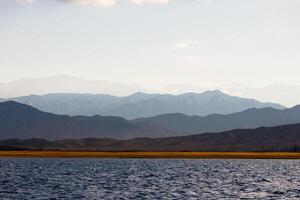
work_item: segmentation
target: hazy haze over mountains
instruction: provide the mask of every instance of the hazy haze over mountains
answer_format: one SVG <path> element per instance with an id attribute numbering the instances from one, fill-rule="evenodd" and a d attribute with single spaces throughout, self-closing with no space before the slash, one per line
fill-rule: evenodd
<path id="1" fill-rule="evenodd" d="M 128 141 L 102 140 L 102 145 L 109 144 L 111 149 L 130 147 L 169 150 L 203 150 L 210 145 L 214 147 L 208 150 L 230 150 L 233 146 L 240 150 L 273 145 L 292 145 L 299 143 L 299 125 L 270 128 L 247 129 L 263 126 L 274 126 L 295 123 L 300 123 L 300 100 L 300 11 L 300 0 L 158 0 L 0 0 L 0 138 L 26 138 L 39 137 L 51 140 L 70 138 L 103 137 L 126 139 L 137 137 L 163 137 L 205 133 L 205 135 L 154 140 L 142 138 Z M 236 128 L 248 130 L 228 131 L 212 135 L 212 133 Z M 92 144 L 93 138 L 75 143 L 87 142 Z"/>
<path id="2" fill-rule="evenodd" d="M 293 85 L 275 84 L 264 86 L 256 87 L 239 84 L 228 84 L 211 86 L 207 85 L 199 86 L 191 84 L 182 84 L 166 85 L 165 87 L 157 88 L 146 88 L 137 84 L 127 84 L 115 82 L 96 80 L 88 80 L 76 77 L 64 75 L 54 76 L 39 78 L 27 78 L 9 82 L 0 83 L 0 98 L 6 98 L 33 95 L 42 95 L 52 93 L 80 93 L 103 94 L 118 96 L 127 96 L 137 92 L 154 93 L 176 94 L 176 95 L 190 92 L 199 93 L 209 90 L 221 90 L 230 95 L 256 99 L 263 102 L 275 102 L 288 107 L 294 106 L 300 103 L 300 85 Z"/>
<path id="3" fill-rule="evenodd" d="M 50 94 L 39 96 L 35 95 L 20 97 L 9 99 L 32 106 L 40 110 L 57 114 L 78 115 L 85 115 L 90 116 L 94 115 L 117 116 L 128 119 L 132 119 L 144 117 L 150 117 L 167 113 L 182 113 L 188 115 L 199 115 L 203 116 L 215 113 L 226 114 L 243 111 L 250 108 L 254 108 L 275 107 L 273 108 L 283 109 L 284 107 L 278 104 L 270 103 L 262 103 L 253 99 L 247 99 L 238 97 L 230 96 L 217 90 L 213 91 L 207 91 L 199 94 L 195 93 L 187 93 L 179 95 L 163 94 L 148 94 L 139 92 L 129 96 L 121 97 L 99 94 Z"/>
<path id="4" fill-rule="evenodd" d="M 260 101 L 270 101 L 279 103 L 285 106 L 290 107 L 297 105 L 300 103 L 300 85 L 275 84 L 268 85 L 264 86 L 256 86 L 256 87 L 239 84 L 227 84 L 229 85 L 224 85 L 219 87 L 220 89 L 229 93 L 229 94 L 246 97 L 250 98 L 254 98 Z"/>
<path id="5" fill-rule="evenodd" d="M 138 91 L 145 91 L 142 87 L 132 84 L 125 84 L 114 82 L 105 81 L 97 80 L 87 80 L 71 76 L 63 75 L 54 76 L 39 78 L 26 78 L 17 80 L 12 82 L 0 83 L 0 97 L 4 98 L 22 96 L 35 94 L 37 95 L 41 95 L 49 93 L 81 93 L 108 94 L 120 96 L 128 95 L 134 93 Z"/>
<path id="6" fill-rule="evenodd" d="M 169 93 L 175 94 L 179 94 L 187 92 L 194 92 L 199 93 L 208 90 L 215 90 L 217 89 L 234 96 L 238 96 L 246 98 L 253 98 L 260 101 L 265 102 L 275 102 L 288 107 L 292 107 L 300 103 L 300 85 L 284 84 L 272 84 L 261 86 L 250 86 L 242 84 L 234 83 L 229 84 L 217 85 L 212 86 L 206 85 L 201 86 L 185 84 L 181 84 L 169 85 L 159 90 L 159 91 Z"/>

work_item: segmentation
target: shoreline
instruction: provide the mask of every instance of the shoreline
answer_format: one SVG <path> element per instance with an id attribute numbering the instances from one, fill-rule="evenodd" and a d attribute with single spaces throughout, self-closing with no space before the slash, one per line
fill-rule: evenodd
<path id="1" fill-rule="evenodd" d="M 37 151 L 39 150 L 33 151 L 0 151 L 0 158 L 137 158 L 135 159 L 144 158 L 152 158 L 175 159 L 212 159 L 300 159 L 300 152 L 295 153 L 289 152 L 108 152 L 86 151 Z"/>

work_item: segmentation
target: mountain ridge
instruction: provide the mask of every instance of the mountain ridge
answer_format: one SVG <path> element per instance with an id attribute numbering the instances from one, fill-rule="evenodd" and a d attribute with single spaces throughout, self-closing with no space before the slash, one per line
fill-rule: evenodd
<path id="1" fill-rule="evenodd" d="M 300 104 L 291 108 L 282 110 L 271 108 L 253 108 L 240 112 L 230 114 L 226 115 L 218 114 L 212 114 L 204 117 L 195 115 L 191 116 L 185 115 L 181 113 L 159 115 L 154 117 L 147 118 L 143 118 L 132 120 L 138 122 L 143 121 L 162 126 L 170 130 L 174 130 L 181 131 L 188 134 L 193 134 L 207 132 L 217 132 L 226 131 L 239 128 L 244 129 L 263 127 L 263 126 L 267 127 L 278 126 L 286 124 L 300 123 Z"/>
<path id="2" fill-rule="evenodd" d="M 91 116 L 95 115 L 112 116 L 117 116 L 129 119 L 134 119 L 144 117 L 150 117 L 167 113 L 182 113 L 188 115 L 198 115 L 203 116 L 215 113 L 222 114 L 229 114 L 255 107 L 259 108 L 270 107 L 281 109 L 286 108 L 278 104 L 272 103 L 263 103 L 253 99 L 249 99 L 227 95 L 219 90 L 214 90 L 201 93 L 187 93 L 179 95 L 165 94 L 151 94 L 139 92 L 123 97 L 101 94 L 87 94 L 65 93 L 61 93 L 42 95 L 35 95 L 25 96 L 7 99 L 2 99 L 2 101 L 11 100 L 30 105 L 39 109 L 40 110 L 57 114 L 78 115 L 84 115 Z"/>
<path id="3" fill-rule="evenodd" d="M 165 151 L 169 152 L 176 151 L 195 151 L 199 152 L 203 151 L 216 152 L 267 151 L 277 151 L 293 149 L 296 147 L 299 149 L 300 143 L 300 123 L 296 124 L 272 127 L 262 127 L 255 129 L 238 129 L 217 133 L 207 133 L 185 136 L 162 138 L 143 138 L 141 137 L 128 140 L 119 140 L 107 138 L 86 138 L 77 140 L 69 139 L 54 141 L 48 141 L 43 139 L 33 138 L 26 140 L 15 139 L 5 140 L 0 140 L 0 146 L 11 147 L 9 148 L 55 150 L 82 150 L 105 151 Z"/>
<path id="4" fill-rule="evenodd" d="M 164 136 L 177 135 L 178 133 L 168 130 L 157 125 L 152 125 L 146 122 L 132 123 L 120 117 L 95 115 L 91 117 L 81 116 L 75 116 L 59 115 L 43 112 L 30 106 L 12 101 L 9 101 L 0 103 L 0 139 L 17 138 L 24 139 L 38 137 L 51 140 L 70 138 L 101 137 L 109 137 L 123 139 L 133 138 L 140 136 L 159 137 Z"/>

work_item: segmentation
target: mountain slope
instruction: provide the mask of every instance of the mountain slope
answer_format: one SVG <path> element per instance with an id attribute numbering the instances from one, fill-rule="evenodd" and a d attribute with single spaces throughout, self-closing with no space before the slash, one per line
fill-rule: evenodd
<path id="1" fill-rule="evenodd" d="M 111 151 L 265 151 L 274 150 L 291 149 L 300 145 L 300 124 L 295 124 L 289 125 L 275 127 L 252 129 L 247 129 L 243 130 L 239 129 L 220 133 L 206 133 L 187 136 L 163 138 L 137 138 L 129 140 L 122 140 L 89 138 L 78 140 L 62 140 L 50 142 L 45 140 L 38 139 L 22 140 L 6 140 L 0 141 L 0 146 L 19 148 L 40 149 L 49 149 L 88 150 Z"/>
<path id="2" fill-rule="evenodd" d="M 231 94 L 240 94 L 244 96 L 245 97 L 251 97 L 261 101 L 266 101 L 271 100 L 290 107 L 299 104 L 300 100 L 300 85 L 277 84 L 273 84 L 264 86 L 253 87 L 245 85 L 239 84 L 230 84 L 228 85 L 218 86 L 221 90 L 225 90 Z"/>
<path id="3" fill-rule="evenodd" d="M 114 117 L 92 116 L 94 117 L 76 116 L 72 117 L 64 115 L 57 115 L 40 111 L 30 106 L 10 101 L 6 102 L 0 103 L 0 139 L 15 138 L 20 138 L 20 139 L 37 137 L 52 140 L 71 138 L 76 139 L 90 137 L 107 137 L 123 139 L 138 137 L 157 137 L 179 135 L 176 132 L 167 130 L 156 125 L 152 125 L 146 122 L 133 123 L 119 117 Z"/>
<path id="4" fill-rule="evenodd" d="M 199 116 L 189 116 L 182 114 L 177 113 L 175 114 L 164 114 L 149 118 L 142 118 L 134 120 L 136 122 L 147 122 L 161 126 L 171 130 L 175 130 L 183 132 L 187 134 L 191 134 L 207 132 L 218 132 L 230 130 L 239 128 L 242 129 L 257 128 L 263 126 L 269 127 L 282 125 L 289 124 L 300 123 L 300 106 L 296 106 L 292 108 L 280 110 L 271 108 L 266 108 L 258 109 L 254 108 L 244 111 L 236 113 L 225 115 L 214 114 L 203 117 Z"/>
<path id="5" fill-rule="evenodd" d="M 258 108 L 271 107 L 281 109 L 285 108 L 279 104 L 267 103 L 262 103 L 252 99 L 247 99 L 238 97 L 230 96 L 219 91 L 208 91 L 200 94 L 192 93 L 188 93 L 180 95 L 160 94 L 154 94 L 138 93 L 125 97 L 117 97 L 108 95 L 78 94 L 51 94 L 40 96 L 35 95 L 20 97 L 9 99 L 22 103 L 30 105 L 43 111 L 59 114 L 78 115 L 85 115 L 90 116 L 94 115 L 117 116 L 129 119 L 133 119 L 143 117 L 149 117 L 167 113 L 181 113 L 189 115 L 201 115 L 201 116 L 215 113 L 226 114 L 242 111 L 251 108 Z"/>

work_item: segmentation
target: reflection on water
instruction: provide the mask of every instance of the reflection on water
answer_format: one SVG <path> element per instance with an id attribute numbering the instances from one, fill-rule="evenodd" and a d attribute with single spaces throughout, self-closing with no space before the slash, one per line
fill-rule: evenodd
<path id="1" fill-rule="evenodd" d="M 222 197 L 228 199 L 244 198 L 265 199 L 295 199 L 300 198 L 300 161 L 296 160 L 221 160 L 155 159 L 0 159 L 0 199 L 47 199 L 51 198 L 56 199 L 200 199 L 214 199 Z"/>

